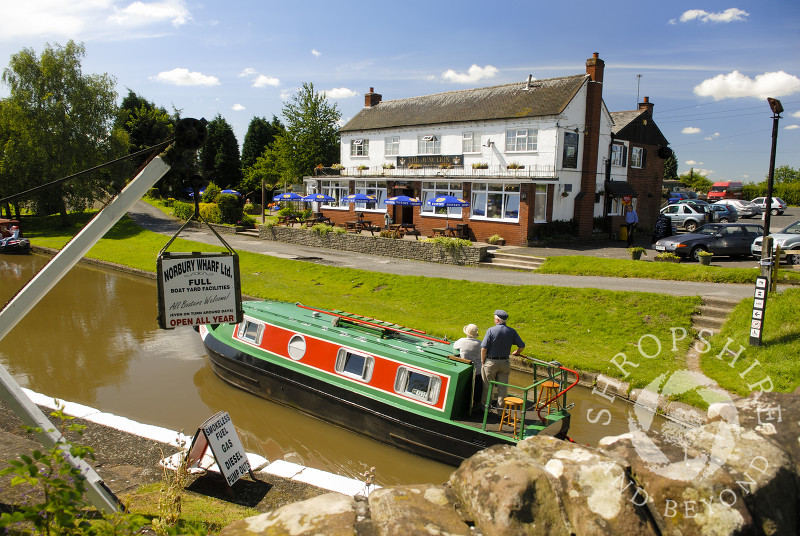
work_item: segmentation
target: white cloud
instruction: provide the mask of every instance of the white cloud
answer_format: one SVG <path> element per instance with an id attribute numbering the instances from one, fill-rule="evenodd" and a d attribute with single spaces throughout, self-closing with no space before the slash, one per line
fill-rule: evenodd
<path id="1" fill-rule="evenodd" d="M 242 104 L 236 103 L 230 108 L 234 111 L 242 111 L 246 109 Z"/>
<path id="2" fill-rule="evenodd" d="M 122 9 L 109 16 L 109 20 L 118 24 L 128 26 L 143 26 L 168 21 L 175 27 L 179 27 L 191 21 L 192 17 L 182 0 L 167 0 L 160 2 L 143 2 L 139 1 L 133 2 Z"/>
<path id="3" fill-rule="evenodd" d="M 252 84 L 252 87 L 260 88 L 262 87 L 271 86 L 276 87 L 280 85 L 280 80 L 277 78 L 268 76 L 261 74 L 256 77 Z"/>
<path id="4" fill-rule="evenodd" d="M 218 78 L 210 75 L 205 75 L 199 72 L 191 72 L 187 69 L 183 68 L 176 68 L 170 71 L 165 71 L 160 73 L 154 77 L 150 77 L 150 79 L 157 81 L 179 86 L 213 86 L 220 85 Z"/>
<path id="5" fill-rule="evenodd" d="M 800 118 L 800 111 L 795 111 L 797 112 L 790 113 L 791 117 Z"/>
<path id="6" fill-rule="evenodd" d="M 36 38 L 48 38 L 84 40 L 91 38 L 104 38 L 109 39 L 150 37 L 159 33 L 153 31 L 167 23 L 177 28 L 194 20 L 183 0 L 166 0 L 154 2 L 134 1 L 120 7 L 120 0 L 85 0 L 78 2 L 65 2 L 61 0 L 27 0 L 15 2 L 4 2 L 0 19 L 0 40 L 12 40 Z"/>
<path id="7" fill-rule="evenodd" d="M 707 176 L 714 173 L 714 171 L 709 169 L 697 168 L 691 167 L 690 169 L 682 170 L 684 171 L 679 171 L 679 175 L 688 174 L 691 168 L 691 170 L 693 174 L 699 174 L 697 175 Z"/>
<path id="8" fill-rule="evenodd" d="M 738 8 L 729 8 L 722 12 L 710 13 L 700 9 L 689 10 L 683 13 L 680 18 L 680 22 L 684 23 L 696 20 L 705 23 L 711 22 L 714 23 L 725 23 L 745 21 L 750 14 Z"/>
<path id="9" fill-rule="evenodd" d="M 318 57 L 322 55 L 322 53 L 321 52 L 315 49 L 312 49 L 310 53 L 316 57 Z"/>
<path id="10" fill-rule="evenodd" d="M 705 142 L 706 141 L 710 141 L 719 137 L 720 136 L 720 132 L 716 132 L 711 135 L 704 137 Z"/>
<path id="11" fill-rule="evenodd" d="M 243 69 L 241 73 L 237 76 L 241 78 L 246 77 L 253 76 L 257 74 L 257 72 L 254 68 L 250 67 Z"/>
<path id="12" fill-rule="evenodd" d="M 800 125 L 793 124 L 785 127 L 785 130 L 792 130 L 800 128 Z"/>
<path id="13" fill-rule="evenodd" d="M 294 89 L 285 89 L 281 91 L 279 95 L 282 100 L 288 100 L 294 95 L 295 91 Z"/>
<path id="14" fill-rule="evenodd" d="M 701 129 L 696 127 L 684 127 L 681 132 L 684 134 L 696 134 L 701 132 Z"/>
<path id="15" fill-rule="evenodd" d="M 327 98 L 336 99 L 351 98 L 360 94 L 355 91 L 347 88 L 334 88 L 330 90 L 324 90 L 319 93 L 324 94 Z"/>
<path id="16" fill-rule="evenodd" d="M 442 78 L 446 81 L 463 84 L 469 84 L 474 83 L 483 79 L 495 77 L 499 72 L 498 69 L 490 65 L 483 67 L 474 64 L 468 69 L 467 73 L 458 73 L 451 69 L 447 70 L 442 74 Z"/>
<path id="17" fill-rule="evenodd" d="M 781 71 L 761 74 L 752 79 L 737 71 L 726 74 L 721 74 L 702 82 L 693 89 L 694 93 L 699 96 L 711 96 L 715 101 L 728 98 L 749 97 L 779 96 L 788 95 L 800 91 L 800 78 Z"/>
<path id="18" fill-rule="evenodd" d="M 697 162 L 693 160 L 689 160 L 685 162 L 685 164 L 690 166 L 699 165 L 703 165 L 703 162 Z"/>

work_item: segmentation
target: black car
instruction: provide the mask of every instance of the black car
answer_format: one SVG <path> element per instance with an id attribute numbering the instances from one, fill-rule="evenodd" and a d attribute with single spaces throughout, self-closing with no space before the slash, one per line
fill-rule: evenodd
<path id="1" fill-rule="evenodd" d="M 763 235 L 764 230 L 762 226 L 757 224 L 723 223 L 714 223 L 704 225 L 692 233 L 666 237 L 656 242 L 655 249 L 660 252 L 671 252 L 681 257 L 698 260 L 698 252 L 705 251 L 720 256 L 751 255 L 751 245 L 756 238 Z"/>

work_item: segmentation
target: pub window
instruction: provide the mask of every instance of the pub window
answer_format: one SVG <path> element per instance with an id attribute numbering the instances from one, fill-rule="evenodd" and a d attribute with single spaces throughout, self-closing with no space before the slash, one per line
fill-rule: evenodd
<path id="1" fill-rule="evenodd" d="M 627 148 L 624 144 L 615 142 L 612 145 L 612 157 L 611 162 L 613 166 L 626 167 L 627 163 Z"/>
<path id="2" fill-rule="evenodd" d="M 519 220 L 520 194 L 520 184 L 488 183 L 472 183 L 472 198 L 471 205 L 472 217 L 499 219 L 515 221 Z"/>
<path id="3" fill-rule="evenodd" d="M 538 147 L 538 129 L 515 129 L 506 131 L 506 143 L 505 152 L 524 152 L 537 151 Z"/>
<path id="4" fill-rule="evenodd" d="M 643 168 L 645 165 L 645 150 L 641 147 L 631 147 L 631 168 Z"/>
<path id="5" fill-rule="evenodd" d="M 359 354 L 342 348 L 338 350 L 335 366 L 335 371 L 344 376 L 368 383 L 371 379 L 374 366 L 374 357 Z"/>
<path id="6" fill-rule="evenodd" d="M 462 207 L 434 207 L 428 204 L 428 201 L 440 197 L 449 195 L 457 198 L 461 198 L 463 185 L 461 182 L 427 181 L 422 184 L 422 200 L 423 204 L 420 208 L 421 213 L 429 215 L 432 214 L 444 215 L 446 214 L 450 217 L 455 217 L 460 218 L 462 215 Z"/>
<path id="7" fill-rule="evenodd" d="M 562 166 L 565 168 L 569 168 L 573 169 L 577 168 L 578 156 L 578 148 L 579 134 L 574 132 L 564 132 L 564 144 Z"/>
<path id="8" fill-rule="evenodd" d="M 264 324 L 247 319 L 246 319 L 241 323 L 239 323 L 237 337 L 255 345 L 260 345 L 264 329 Z"/>
<path id="9" fill-rule="evenodd" d="M 319 189 L 320 193 L 333 197 L 334 201 L 325 202 L 320 205 L 325 208 L 349 207 L 349 204 L 345 201 L 338 201 L 349 195 L 349 182 L 345 180 L 319 180 Z"/>
<path id="10" fill-rule="evenodd" d="M 369 156 L 369 139 L 356 139 L 351 141 L 350 146 L 350 157 L 363 156 Z"/>
<path id="11" fill-rule="evenodd" d="M 399 155 L 400 136 L 395 136 L 391 137 L 385 137 L 385 155 L 388 156 Z"/>
<path id="12" fill-rule="evenodd" d="M 547 184 L 537 184 L 534 196 L 534 202 L 533 213 L 535 222 L 546 222 L 547 194 Z"/>
<path id="13" fill-rule="evenodd" d="M 462 153 L 477 153 L 481 152 L 481 136 L 479 132 L 462 132 Z"/>
<path id="14" fill-rule="evenodd" d="M 408 368 L 404 366 L 399 366 L 394 387 L 396 393 L 430 404 L 436 404 L 438 400 L 441 383 L 441 379 L 437 376 Z"/>
<path id="15" fill-rule="evenodd" d="M 439 137 L 434 135 L 423 135 L 418 138 L 418 154 L 422 155 L 425 154 L 441 154 L 441 147 Z"/>
<path id="16" fill-rule="evenodd" d="M 363 181 L 355 181 L 355 193 L 361 193 L 372 196 L 377 200 L 373 203 L 356 203 L 356 209 L 378 210 L 381 205 L 383 205 L 387 195 L 387 186 L 385 181 Z M 386 209 L 380 208 L 381 212 Z"/>

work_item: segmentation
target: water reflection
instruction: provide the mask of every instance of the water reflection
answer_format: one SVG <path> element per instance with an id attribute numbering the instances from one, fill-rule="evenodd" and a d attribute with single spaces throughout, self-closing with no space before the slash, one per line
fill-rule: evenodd
<path id="1" fill-rule="evenodd" d="M 160 330 L 157 325 L 157 293 L 154 281 L 117 272 L 79 265 L 72 269 L 0 345 L 0 360 L 21 384 L 41 393 L 90 406 L 142 422 L 193 434 L 204 420 L 221 409 L 229 412 L 246 448 L 271 460 L 282 459 L 355 478 L 374 465 L 378 484 L 444 483 L 454 468 L 412 455 L 275 404 L 225 384 L 210 369 L 201 340 L 191 328 Z M 570 402 L 575 403 L 570 434 L 577 443 L 596 445 L 600 437 L 626 432 L 628 407 L 619 400 L 612 403 L 586 389 L 570 391 Z M 47 260 L 45 256 L 35 255 L 1 259 L 0 300 L 9 300 Z M 530 382 L 512 375 L 512 383 L 522 385 Z"/>

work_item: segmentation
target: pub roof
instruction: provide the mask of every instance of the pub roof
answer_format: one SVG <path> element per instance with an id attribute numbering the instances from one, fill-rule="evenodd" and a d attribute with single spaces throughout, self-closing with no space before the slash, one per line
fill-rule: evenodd
<path id="1" fill-rule="evenodd" d="M 403 99 L 384 101 L 362 109 L 345 125 L 340 129 L 341 133 L 380 129 L 463 122 L 515 119 L 557 115 L 562 112 L 589 78 L 586 74 L 572 76 L 519 82 L 489 87 L 461 90 Z"/>

